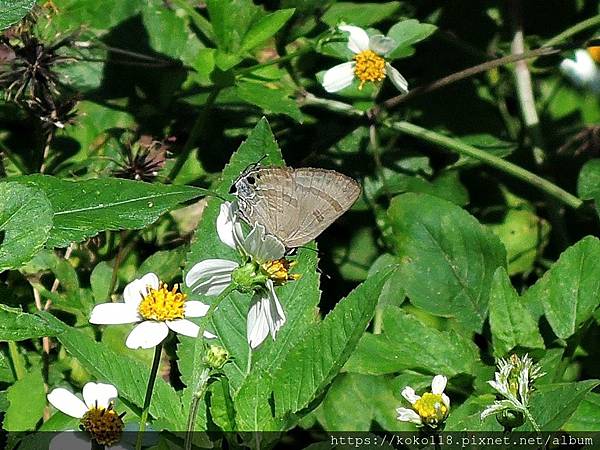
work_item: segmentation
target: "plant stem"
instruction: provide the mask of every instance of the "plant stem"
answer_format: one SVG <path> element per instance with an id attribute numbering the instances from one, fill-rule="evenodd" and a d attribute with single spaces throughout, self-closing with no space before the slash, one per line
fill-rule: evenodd
<path id="1" fill-rule="evenodd" d="M 386 122 L 382 124 L 390 128 L 437 145 L 457 153 L 471 157 L 524 181 L 530 185 L 534 186 L 568 206 L 572 208 L 577 209 L 583 205 L 583 201 L 547 180 L 535 174 L 512 163 L 482 150 L 454 139 L 426 129 L 405 121 L 397 122 Z"/>
<path id="2" fill-rule="evenodd" d="M 186 162 L 197 140 L 204 129 L 209 114 L 208 114 L 220 91 L 220 88 L 215 87 L 210 93 L 206 101 L 191 130 L 187 140 L 170 173 L 168 178 L 173 182 Z"/>
<path id="3" fill-rule="evenodd" d="M 273 65 L 278 64 L 285 62 L 302 55 L 312 50 L 312 46 L 307 46 L 286 55 L 249 67 L 245 68 L 241 68 L 235 71 L 236 76 L 247 74 L 259 69 Z"/>
<path id="4" fill-rule="evenodd" d="M 543 46 L 551 46 L 559 43 L 564 41 L 572 36 L 581 32 L 587 29 L 600 25 L 600 14 L 582 21 L 568 28 L 559 34 L 552 38 L 547 41 Z"/>
<path id="5" fill-rule="evenodd" d="M 155 383 L 162 354 L 163 342 L 162 342 L 155 347 L 154 356 L 144 400 L 143 408 L 140 420 L 139 430 L 137 436 L 135 450 L 141 450 L 142 446 L 143 436 L 148 418 L 150 404 Z"/>
<path id="6" fill-rule="evenodd" d="M 199 367 L 194 369 L 191 383 L 193 387 L 192 397 L 192 401 L 188 415 L 184 448 L 187 450 L 191 449 L 191 444 L 199 403 L 203 399 L 209 379 L 210 371 L 207 366 L 203 366 L 200 373 L 196 372 L 200 369 L 199 363 L 204 365 L 204 361 L 194 361 Z M 206 314 L 203 319 L 203 325 L 201 325 L 198 334 L 198 339 L 202 340 L 205 329 L 204 324 L 208 322 L 219 305 L 232 292 L 238 287 L 232 283 L 213 300 Z M 196 349 L 196 355 L 199 353 Z"/>

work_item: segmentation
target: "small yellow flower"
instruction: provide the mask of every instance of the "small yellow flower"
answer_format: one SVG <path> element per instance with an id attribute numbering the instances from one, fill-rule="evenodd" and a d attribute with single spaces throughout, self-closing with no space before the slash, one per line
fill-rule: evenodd
<path id="1" fill-rule="evenodd" d="M 261 267 L 267 275 L 275 284 L 280 285 L 288 281 L 294 281 L 300 278 L 301 274 L 289 274 L 290 270 L 296 265 L 296 261 L 292 262 L 284 258 L 279 258 L 279 259 L 268 261 L 262 264 Z"/>
<path id="2" fill-rule="evenodd" d="M 366 82 L 379 82 L 384 80 L 386 75 L 385 64 L 385 59 L 379 56 L 371 50 L 365 50 L 353 56 L 353 58 L 356 62 L 354 69 L 355 76 L 360 80 L 359 90 L 361 90 Z"/>
<path id="3" fill-rule="evenodd" d="M 138 308 L 138 312 L 144 319 L 162 321 L 180 319 L 185 317 L 184 305 L 187 297 L 185 294 L 178 292 L 179 288 L 177 283 L 170 291 L 167 284 L 163 284 L 158 290 L 151 287 L 148 288 L 148 292 L 141 302 Z"/>
<path id="4" fill-rule="evenodd" d="M 421 396 L 416 395 L 413 388 L 406 386 L 402 392 L 402 396 L 411 404 L 411 408 L 397 408 L 398 420 L 414 423 L 419 426 L 427 425 L 432 428 L 438 428 L 445 420 L 449 414 L 450 404 L 450 400 L 447 395 L 443 392 L 447 383 L 447 378 L 441 375 L 437 375 L 432 379 L 431 392 L 425 393 Z"/>

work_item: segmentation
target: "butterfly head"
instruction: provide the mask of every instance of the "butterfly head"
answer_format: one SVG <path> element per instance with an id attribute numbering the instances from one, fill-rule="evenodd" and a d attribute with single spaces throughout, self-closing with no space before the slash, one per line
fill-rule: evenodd
<path id="1" fill-rule="evenodd" d="M 260 177 L 259 168 L 259 164 L 254 164 L 245 170 L 236 180 L 231 187 L 229 193 L 234 194 L 241 199 L 253 199 L 256 193 L 256 184 Z"/>

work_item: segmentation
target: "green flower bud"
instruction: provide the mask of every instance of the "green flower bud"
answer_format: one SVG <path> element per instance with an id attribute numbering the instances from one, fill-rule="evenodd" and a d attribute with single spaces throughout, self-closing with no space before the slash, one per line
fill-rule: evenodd
<path id="1" fill-rule="evenodd" d="M 513 429 L 518 427 L 524 424 L 525 420 L 524 414 L 522 412 L 515 410 L 505 410 L 496 415 L 497 421 L 506 429 Z"/>
<path id="2" fill-rule="evenodd" d="M 227 351 L 223 347 L 216 345 L 211 345 L 207 351 L 204 358 L 204 362 L 211 368 L 217 370 L 221 369 L 229 359 L 229 355 Z"/>

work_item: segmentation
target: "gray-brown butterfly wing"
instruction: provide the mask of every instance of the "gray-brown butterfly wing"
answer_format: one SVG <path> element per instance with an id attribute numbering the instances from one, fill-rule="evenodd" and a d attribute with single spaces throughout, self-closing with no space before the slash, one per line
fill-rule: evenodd
<path id="1" fill-rule="evenodd" d="M 301 246 L 312 240 L 352 206 L 360 194 L 360 185 L 354 180 L 335 171 L 330 170 L 309 168 L 294 169 L 283 167 L 258 168 L 248 174 L 254 182 L 253 189 L 255 195 L 251 198 L 239 198 L 240 210 L 244 219 L 252 225 L 257 222 L 265 226 L 267 232 L 276 236 L 289 248 Z"/>

